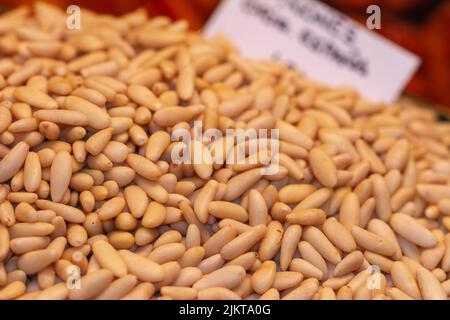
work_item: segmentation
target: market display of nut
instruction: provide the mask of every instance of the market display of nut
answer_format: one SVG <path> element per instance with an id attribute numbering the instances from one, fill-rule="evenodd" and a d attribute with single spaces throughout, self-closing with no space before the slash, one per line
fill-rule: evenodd
<path id="1" fill-rule="evenodd" d="M 450 124 L 436 121 L 434 113 L 404 100 L 389 106 L 368 102 L 350 88 L 330 88 L 306 78 L 281 62 L 246 60 L 223 35 L 209 40 L 197 32 L 189 31 L 187 23 L 163 17 L 149 18 L 143 9 L 119 17 L 97 14 L 83 9 L 80 29 L 67 28 L 65 11 L 40 2 L 32 7 L 18 7 L 0 18 L 0 299 L 448 299 L 450 288 Z"/>

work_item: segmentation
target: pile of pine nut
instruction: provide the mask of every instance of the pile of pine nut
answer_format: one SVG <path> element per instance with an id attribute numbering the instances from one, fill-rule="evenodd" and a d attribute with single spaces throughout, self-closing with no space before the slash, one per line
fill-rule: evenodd
<path id="1" fill-rule="evenodd" d="M 19 7 L 0 17 L 0 299 L 381 299 L 447 299 L 450 294 L 450 124 L 436 121 L 434 113 L 404 100 L 389 106 L 367 101 L 350 88 L 330 88 L 308 79 L 282 63 L 271 61 L 255 61 L 244 58 L 224 35 L 207 40 L 198 32 L 189 31 L 186 21 L 172 21 L 166 17 L 149 18 L 143 9 L 118 17 L 97 14 L 82 8 L 80 30 L 66 27 L 67 12 L 40 2 L 32 7 Z M 203 163 L 199 165 L 172 161 L 171 152 L 180 142 L 170 138 L 175 129 L 192 129 L 194 119 L 202 122 L 205 129 L 279 129 L 279 171 L 265 176 L 260 169 L 268 164 L 259 158 L 256 164 Z M 216 143 L 201 146 L 206 155 L 227 151 Z"/>

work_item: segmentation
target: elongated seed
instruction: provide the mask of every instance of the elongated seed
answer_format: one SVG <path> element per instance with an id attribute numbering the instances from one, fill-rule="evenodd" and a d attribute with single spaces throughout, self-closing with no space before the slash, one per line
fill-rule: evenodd
<path id="1" fill-rule="evenodd" d="M 127 267 L 125 263 L 122 259 L 118 252 L 106 241 L 101 240 L 95 242 L 92 246 L 92 250 L 95 258 L 102 267 L 109 270 L 117 277 L 124 277 L 127 273 Z"/>
<path id="2" fill-rule="evenodd" d="M 68 152 L 64 151 L 58 152 L 53 160 L 51 167 L 50 188 L 51 196 L 52 200 L 59 203 L 62 199 L 69 186 L 72 175 L 72 157 Z"/>
<path id="3" fill-rule="evenodd" d="M 390 224 L 394 231 L 403 237 L 407 240 L 413 243 L 426 248 L 433 247 L 437 244 L 437 240 L 433 234 L 423 226 L 418 223 L 415 219 L 405 214 L 401 213 L 397 213 L 391 216 Z"/>
<path id="4" fill-rule="evenodd" d="M 253 227 L 249 230 L 241 234 L 237 237 L 228 243 L 221 249 L 220 253 L 223 258 L 227 260 L 230 260 L 246 252 L 256 243 L 263 238 L 266 230 L 266 225 L 259 225 Z"/>
<path id="5" fill-rule="evenodd" d="M 21 168 L 25 161 L 28 154 L 29 149 L 29 145 L 25 142 L 21 141 L 16 145 L 4 156 L 0 162 L 0 182 L 4 182 L 8 180 L 14 176 Z"/>

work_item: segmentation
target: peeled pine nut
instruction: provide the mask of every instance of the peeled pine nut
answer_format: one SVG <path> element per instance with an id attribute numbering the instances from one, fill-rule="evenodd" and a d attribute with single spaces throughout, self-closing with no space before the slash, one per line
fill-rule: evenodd
<path id="1" fill-rule="evenodd" d="M 155 282 L 161 281 L 164 277 L 164 271 L 160 265 L 146 258 L 126 250 L 120 250 L 119 253 L 126 265 L 128 269 L 129 273 L 134 274 L 138 279 L 142 281 Z"/>
<path id="2" fill-rule="evenodd" d="M 113 275 L 110 270 L 103 269 L 90 273 L 80 278 L 80 288 L 70 290 L 69 299 L 74 300 L 81 300 L 93 298 L 107 288 L 113 279 Z"/>
<path id="3" fill-rule="evenodd" d="M 319 182 L 324 186 L 329 188 L 333 188 L 337 183 L 337 173 L 336 168 L 331 158 L 324 152 L 318 148 L 314 148 L 310 150 L 309 156 L 309 160 L 311 164 L 312 171 Z"/>
<path id="4" fill-rule="evenodd" d="M 19 171 L 26 159 L 29 149 L 29 145 L 25 142 L 21 142 L 16 145 L 4 156 L 0 162 L 0 182 L 4 182 L 8 180 L 12 177 Z"/>
<path id="5" fill-rule="evenodd" d="M 227 260 L 230 260 L 245 252 L 249 249 L 256 243 L 263 238 L 266 230 L 266 225 L 259 225 L 253 227 L 249 230 L 241 234 L 237 237 L 228 243 L 221 249 L 220 253 L 223 258 Z"/>
<path id="6" fill-rule="evenodd" d="M 95 242 L 92 246 L 92 250 L 95 258 L 102 267 L 111 271 L 115 276 L 119 278 L 125 276 L 127 273 L 127 266 L 119 254 L 108 242 L 101 240 Z"/>
<path id="7" fill-rule="evenodd" d="M 22 102 L 27 103 L 33 107 L 40 109 L 57 109 L 58 106 L 56 101 L 46 94 L 32 87 L 28 86 L 23 86 L 15 89 L 13 94 L 17 100 Z"/>
<path id="8" fill-rule="evenodd" d="M 319 280 L 321 280 L 324 276 L 322 272 L 322 271 L 306 260 L 297 258 L 296 258 L 294 259 L 293 259 L 290 265 L 289 270 L 294 271 L 300 273 L 306 278 L 315 278 Z"/>
<path id="9" fill-rule="evenodd" d="M 421 293 L 424 299 L 431 300 L 444 300 L 448 297 L 442 286 L 433 274 L 428 270 L 420 266 L 416 274 Z"/>
<path id="10" fill-rule="evenodd" d="M 186 22 L 160 17 L 148 18 L 142 9 L 118 18 L 89 12 L 84 18 L 83 32 L 64 32 L 65 13 L 49 5 L 36 3 L 31 11 L 25 6 L 1 16 L 0 107 L 0 299 L 161 299 L 259 299 L 362 300 L 447 299 L 449 292 L 450 249 L 449 125 L 402 98 L 390 107 L 369 102 L 350 88 L 331 88 L 308 79 L 283 63 L 242 58 L 225 38 L 207 39 L 189 30 Z M 246 132 L 243 140 L 229 135 L 229 129 Z M 196 137 L 199 123 L 210 136 Z M 234 162 L 237 151 L 242 152 L 242 162 Z M 254 151 L 252 142 L 260 143 Z"/>
<path id="11" fill-rule="evenodd" d="M 423 247 L 433 247 L 437 244 L 437 240 L 431 232 L 421 225 L 413 218 L 405 214 L 400 213 L 396 213 L 391 217 L 390 224 L 394 231 L 412 243 L 416 244 Z"/>
<path id="12" fill-rule="evenodd" d="M 354 226 L 351 230 L 353 236 L 357 244 L 363 248 L 376 253 L 387 256 L 391 256 L 395 253 L 395 249 L 394 244 L 390 241 L 386 239 L 368 231 L 356 226 Z"/>
<path id="13" fill-rule="evenodd" d="M 245 270 L 241 266 L 234 265 L 230 266 L 226 266 L 210 273 L 207 275 L 205 275 L 193 285 L 193 288 L 199 290 L 206 288 L 213 287 L 222 287 L 232 289 L 239 285 L 245 276 Z"/>
<path id="14" fill-rule="evenodd" d="M 64 151 L 59 151 L 55 156 L 52 163 L 51 170 L 50 184 L 51 192 L 51 196 L 52 200 L 56 202 L 60 202 L 69 186 L 70 180 L 72 176 L 72 158 L 68 152 Z"/>
<path id="15" fill-rule="evenodd" d="M 333 245 L 320 230 L 314 227 L 307 227 L 303 232 L 303 239 L 311 243 L 314 248 L 327 260 L 334 264 L 336 264 L 340 262 L 342 258 L 339 252 Z"/>
<path id="16" fill-rule="evenodd" d="M 302 235 L 302 229 L 300 225 L 290 225 L 285 231 L 281 242 L 280 255 L 280 268 L 282 271 L 286 271 L 290 264 L 298 243 Z"/>
<path id="17" fill-rule="evenodd" d="M 286 221 L 291 224 L 310 225 L 322 225 L 326 218 L 326 214 L 323 210 L 319 209 L 305 209 L 307 210 L 296 211 L 289 213 L 286 217 Z"/>

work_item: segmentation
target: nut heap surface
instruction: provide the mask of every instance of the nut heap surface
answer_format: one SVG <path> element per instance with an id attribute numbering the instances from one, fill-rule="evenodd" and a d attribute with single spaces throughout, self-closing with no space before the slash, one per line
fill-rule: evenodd
<path id="1" fill-rule="evenodd" d="M 0 16 L 0 299 L 408 299 L 448 299 L 450 292 L 450 124 L 436 121 L 435 114 L 403 100 L 390 106 L 368 102 L 350 88 L 331 88 L 315 82 L 279 62 L 248 60 L 223 36 L 207 39 L 197 32 L 189 31 L 186 21 L 172 21 L 166 17 L 149 18 L 143 9 L 119 17 L 100 15 L 81 8 L 81 29 L 71 29 L 66 12 L 39 2 L 32 7 L 20 7 Z M 199 122 L 204 131 L 215 129 L 222 137 L 182 141 L 176 132 L 193 133 Z M 232 128 L 236 132 L 257 132 L 240 142 L 226 132 Z M 244 153 L 244 161 L 234 161 L 228 156 L 238 149 Z M 265 149 L 252 150 L 251 142 L 267 142 Z"/>

